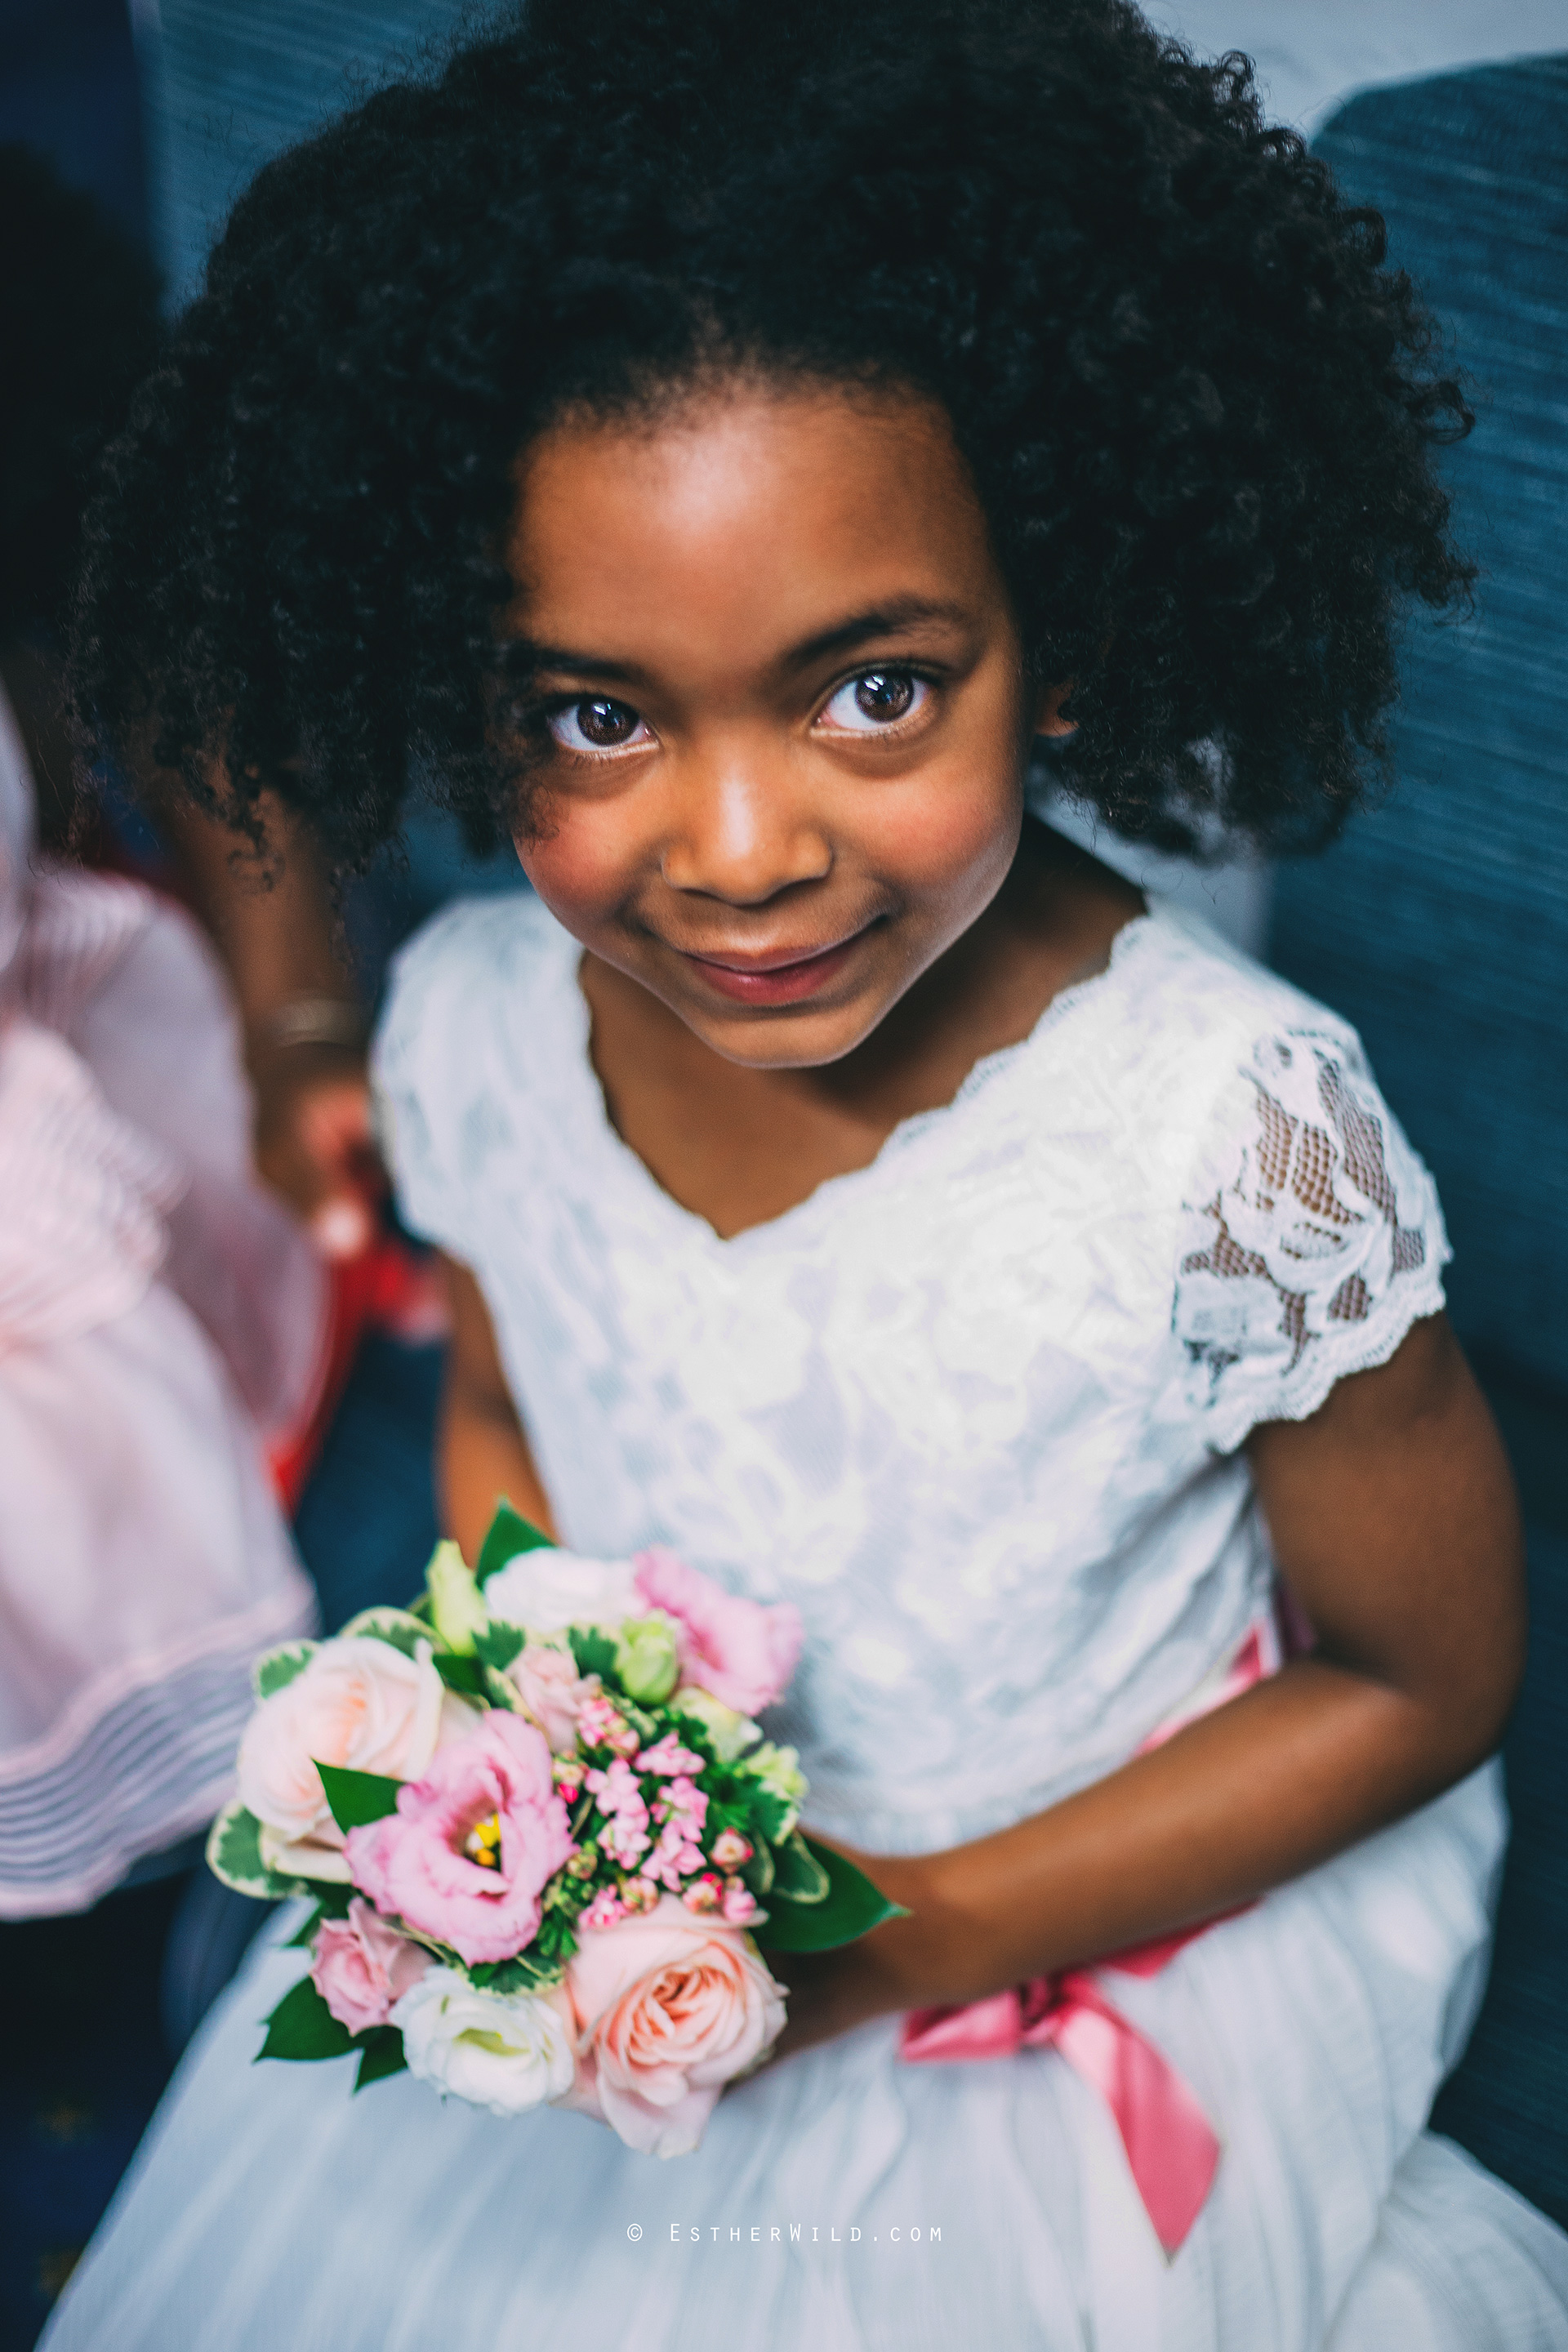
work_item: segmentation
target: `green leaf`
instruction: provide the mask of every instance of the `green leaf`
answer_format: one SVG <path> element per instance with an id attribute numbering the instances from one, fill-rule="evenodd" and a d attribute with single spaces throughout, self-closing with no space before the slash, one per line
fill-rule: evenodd
<path id="1" fill-rule="evenodd" d="M 378 1639 L 413 1658 L 419 1642 L 433 1646 L 431 1627 L 410 1611 L 381 1606 L 361 1612 L 341 1629 L 340 1638 L 364 1637 Z"/>
<path id="2" fill-rule="evenodd" d="M 447 1687 L 463 1696 L 485 1696 L 487 1689 L 484 1666 L 477 1655 L 465 1656 L 447 1652 L 437 1652 L 433 1658 L 439 1678 Z"/>
<path id="3" fill-rule="evenodd" d="M 519 1555 L 533 1549 L 554 1548 L 552 1538 L 516 1511 L 506 1498 L 500 1496 L 492 1520 L 482 1543 L 475 1570 L 477 1582 L 482 1587 L 489 1577 Z"/>
<path id="4" fill-rule="evenodd" d="M 402 1782 L 388 1777 L 317 1762 L 329 1805 L 339 1827 L 346 1832 L 355 1827 L 371 1823 L 394 1812 Z"/>
<path id="5" fill-rule="evenodd" d="M 754 1843 L 752 1854 L 742 1867 L 740 1874 L 753 1894 L 760 1898 L 769 1895 L 773 1884 L 775 1873 L 774 1853 L 764 1839 Z"/>
<path id="6" fill-rule="evenodd" d="M 354 2047 L 354 2037 L 332 2015 L 308 1974 L 292 1987 L 267 2019 L 268 2032 L 258 2059 L 271 2058 L 290 2061 L 314 2061 L 347 2054 Z"/>
<path id="7" fill-rule="evenodd" d="M 558 1961 L 563 1965 L 577 1952 L 578 1939 L 569 1917 L 563 1909 L 545 1909 L 533 1941 L 532 1955 L 547 1961 Z"/>
<path id="8" fill-rule="evenodd" d="M 383 2025 L 355 2038 L 362 2051 L 353 2090 L 356 2094 L 374 2083 L 405 2070 L 407 2065 L 401 2032 L 394 2026 Z"/>
<path id="9" fill-rule="evenodd" d="M 900 1906 L 888 1901 L 863 1874 L 841 1855 L 808 1838 L 803 1842 L 829 1878 L 828 1894 L 818 1902 L 806 1904 L 779 1895 L 776 1889 L 769 1896 L 769 1919 L 755 1931 L 760 1944 L 773 1950 L 803 1952 L 830 1949 L 855 1940 L 889 1918 L 909 1915 Z"/>
<path id="10" fill-rule="evenodd" d="M 580 1677 L 596 1673 L 603 1681 L 613 1674 L 616 1645 L 615 1639 L 596 1627 L 574 1625 L 568 1629 L 568 1638 Z"/>
<path id="11" fill-rule="evenodd" d="M 521 1629 L 500 1622 L 492 1622 L 474 1634 L 475 1655 L 488 1666 L 498 1672 L 504 1672 L 525 1646 L 525 1635 Z"/>
<path id="12" fill-rule="evenodd" d="M 827 1898 L 830 1889 L 829 1873 L 797 1830 L 773 1849 L 774 1871 L 772 1899 L 788 1899 L 803 1905 L 818 1905 Z"/>
<path id="13" fill-rule="evenodd" d="M 754 1783 L 752 1802 L 754 1817 L 763 1836 L 772 1843 L 784 1843 L 785 1826 L 798 1811 L 797 1805 L 760 1783 Z"/>
<path id="14" fill-rule="evenodd" d="M 282 1645 L 266 1654 L 258 1661 L 253 1672 L 253 1687 L 258 1699 L 263 1699 L 283 1688 L 301 1673 L 319 1645 L 313 1640 Z"/>
<path id="15" fill-rule="evenodd" d="M 496 1962 L 470 1965 L 466 1971 L 474 1986 L 500 1994 L 542 1990 L 560 1982 L 563 1973 L 563 1961 L 560 1958 L 545 1958 L 530 1953 Z"/>
<path id="16" fill-rule="evenodd" d="M 524 1712 L 521 1693 L 513 1683 L 487 1664 L 483 1668 L 482 1695 L 491 1707 L 517 1713 Z"/>
<path id="17" fill-rule="evenodd" d="M 222 1882 L 237 1891 L 262 1900 L 275 1900 L 293 1893 L 298 1882 L 271 1870 L 262 1860 L 259 1842 L 261 1826 L 256 1816 L 236 1800 L 220 1813 L 210 1831 L 205 1850 L 208 1865 Z"/>

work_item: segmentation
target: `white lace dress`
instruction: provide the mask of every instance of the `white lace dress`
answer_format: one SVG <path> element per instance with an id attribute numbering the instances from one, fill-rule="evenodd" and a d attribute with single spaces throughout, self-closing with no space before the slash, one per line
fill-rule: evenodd
<path id="1" fill-rule="evenodd" d="M 406 1215 L 476 1269 L 566 1540 L 600 1556 L 667 1540 L 707 1571 L 802 1609 L 808 1647 L 783 1722 L 814 1782 L 808 1818 L 870 1850 L 928 1850 L 1022 1817 L 1117 1765 L 1228 1660 L 1269 1612 L 1271 1570 L 1239 1443 L 1259 1419 L 1308 1414 L 1345 1373 L 1382 1361 L 1440 1298 L 1443 1230 L 1431 1182 L 1379 1098 L 1353 1034 L 1331 1014 L 1164 910 L 1126 927 L 1108 972 L 1057 1001 L 1028 1041 L 981 1063 L 951 1106 L 900 1126 L 871 1168 L 833 1181 L 785 1216 L 725 1243 L 667 1196 L 610 1129 L 590 1063 L 575 947 L 534 902 L 505 899 L 451 909 L 405 954 L 378 1055 Z M 1479 1999 L 1504 1819 L 1496 1769 L 1188 1945 L 1157 1975 L 1114 1978 L 1115 2000 L 1197 2093 L 1224 2146 L 1208 2202 L 1173 2261 L 1162 2255 L 1101 2099 L 1054 2051 L 942 2067 L 902 2063 L 889 2019 L 756 2076 L 722 2100 L 698 2155 L 659 2165 L 584 2118 L 546 2110 L 511 2124 L 447 2103 L 405 2075 L 351 2099 L 345 2066 L 251 2066 L 260 2018 L 301 1959 L 268 1950 L 209 2021 L 46 2340 L 49 2352 L 483 2351 L 791 2352 L 1561 2352 L 1568 2344 L 1568 2241 L 1423 2124 Z"/>

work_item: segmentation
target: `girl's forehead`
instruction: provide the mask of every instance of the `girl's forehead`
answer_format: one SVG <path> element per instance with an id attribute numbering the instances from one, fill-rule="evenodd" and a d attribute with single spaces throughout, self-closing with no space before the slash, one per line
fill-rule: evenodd
<path id="1" fill-rule="evenodd" d="M 783 646 L 806 641 L 826 611 L 856 612 L 891 603 L 985 608 L 1002 595 L 983 511 L 942 407 L 910 391 L 737 383 L 633 418 L 573 416 L 544 431 L 523 454 L 508 560 L 520 590 L 510 616 L 514 627 L 544 646 L 589 650 L 609 631 L 645 639 L 700 626 L 732 639 Z"/>

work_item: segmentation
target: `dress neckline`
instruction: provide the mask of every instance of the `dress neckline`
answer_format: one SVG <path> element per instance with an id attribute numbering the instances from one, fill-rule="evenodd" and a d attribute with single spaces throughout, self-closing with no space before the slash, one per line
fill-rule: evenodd
<path id="1" fill-rule="evenodd" d="M 1153 935 L 1163 919 L 1160 908 L 1152 903 L 1143 914 L 1132 916 L 1114 933 L 1104 966 L 1054 995 L 1026 1036 L 979 1055 L 948 1102 L 910 1114 L 894 1124 L 870 1161 L 826 1178 L 803 1198 L 776 1214 L 725 1237 L 703 1216 L 670 1193 L 615 1126 L 591 1051 L 592 1012 L 581 985 L 582 948 L 570 933 L 557 924 L 559 958 L 556 977 L 565 1000 L 572 1105 L 588 1139 L 597 1141 L 627 1182 L 673 1224 L 696 1238 L 721 1262 L 779 1235 L 851 1188 L 868 1188 L 916 1141 L 951 1124 L 1001 1076 L 1037 1051 L 1044 1041 L 1121 975 L 1131 954 Z"/>

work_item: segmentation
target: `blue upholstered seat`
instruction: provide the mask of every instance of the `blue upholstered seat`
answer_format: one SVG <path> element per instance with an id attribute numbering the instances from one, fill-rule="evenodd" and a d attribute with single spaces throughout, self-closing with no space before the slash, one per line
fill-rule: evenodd
<path id="1" fill-rule="evenodd" d="M 1436 2121 L 1539 2203 L 1568 2221 L 1568 55 L 1476 70 L 1363 94 L 1336 115 L 1315 142 L 1350 193 L 1384 214 L 1392 261 L 1410 270 L 1452 337 L 1479 412 L 1474 436 L 1447 456 L 1459 531 L 1483 566 L 1474 622 L 1414 625 L 1406 654 L 1394 794 L 1323 859 L 1281 870 L 1270 950 L 1275 963 L 1358 1023 L 1386 1094 L 1438 1177 L 1457 1255 L 1449 1285 L 1453 1318 L 1494 1400 L 1526 1499 L 1534 1620 L 1531 1667 L 1506 1748 L 1515 1826 L 1489 1999 L 1466 2060 L 1442 2096 Z"/>

